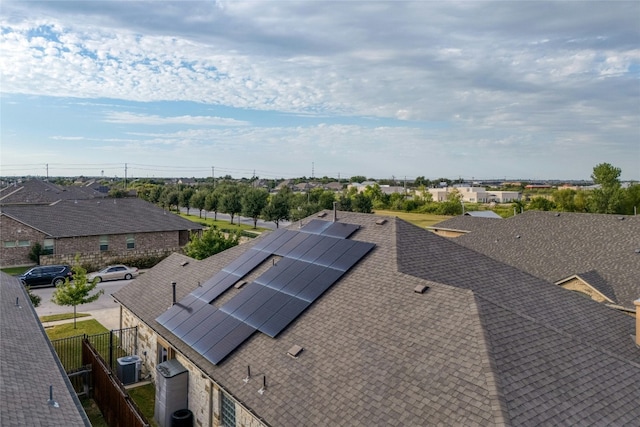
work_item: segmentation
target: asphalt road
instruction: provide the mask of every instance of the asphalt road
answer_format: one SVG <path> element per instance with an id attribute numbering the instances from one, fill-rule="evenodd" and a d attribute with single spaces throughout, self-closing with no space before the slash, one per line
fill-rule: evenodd
<path id="1" fill-rule="evenodd" d="M 133 280 L 121 280 L 115 281 L 100 282 L 95 289 L 99 290 L 103 289 L 104 293 L 94 302 L 77 306 L 77 312 L 89 313 L 109 309 L 118 308 L 119 306 L 113 299 L 111 295 Z M 48 287 L 46 288 L 32 288 L 32 293 L 41 297 L 41 302 L 39 306 L 35 308 L 37 314 L 40 316 L 73 312 L 73 306 L 61 306 L 54 304 L 51 300 L 55 287 Z"/>
<path id="2" fill-rule="evenodd" d="M 238 220 L 241 224 L 245 224 L 253 227 L 253 219 L 235 215 L 234 218 L 234 224 L 238 224 Z M 258 219 L 256 226 L 269 229 L 276 229 L 276 226 L 274 222 L 268 222 Z M 220 220 L 230 221 L 230 215 L 223 213 L 218 213 L 216 217 Z M 198 216 L 199 214 L 198 208 L 197 210 L 192 208 L 189 210 L 189 214 Z M 285 227 L 291 224 L 287 221 L 281 221 L 279 224 L 280 227 Z M 206 218 L 214 218 L 214 212 L 206 212 Z M 186 214 L 187 210 L 181 207 L 181 212 Z M 203 211 L 202 215 L 205 216 L 205 211 Z"/>

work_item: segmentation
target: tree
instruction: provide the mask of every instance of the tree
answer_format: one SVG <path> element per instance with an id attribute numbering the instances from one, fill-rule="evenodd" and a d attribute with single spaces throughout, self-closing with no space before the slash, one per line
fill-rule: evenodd
<path id="1" fill-rule="evenodd" d="M 229 185 L 222 191 L 222 195 L 220 199 L 220 212 L 226 213 L 230 215 L 230 223 L 233 224 L 234 216 L 242 211 L 242 196 L 240 188 L 238 185 Z"/>
<path id="2" fill-rule="evenodd" d="M 217 189 L 207 194 L 205 198 L 205 204 L 204 209 L 207 211 L 214 212 L 214 220 L 217 221 L 217 214 L 219 207 L 220 195 Z"/>
<path id="3" fill-rule="evenodd" d="M 629 215 L 636 215 L 638 210 L 640 207 L 640 184 L 631 184 L 624 192 L 623 197 L 623 213 Z"/>
<path id="4" fill-rule="evenodd" d="M 365 176 L 352 176 L 349 181 L 349 182 L 354 183 L 361 183 L 367 180 Z"/>
<path id="5" fill-rule="evenodd" d="M 575 195 L 576 197 L 576 190 L 570 189 L 562 189 L 554 192 L 552 196 L 558 210 L 565 212 L 575 212 L 576 210 Z"/>
<path id="6" fill-rule="evenodd" d="M 262 212 L 263 218 L 267 221 L 271 221 L 275 223 L 277 229 L 279 226 L 279 222 L 283 220 L 290 220 L 290 202 L 291 190 L 287 187 L 283 187 L 280 191 L 271 197 L 269 202 Z"/>
<path id="7" fill-rule="evenodd" d="M 372 211 L 373 203 L 370 197 L 363 193 L 357 193 L 352 200 L 352 208 L 354 212 L 367 213 L 371 213 Z"/>
<path id="8" fill-rule="evenodd" d="M 256 188 L 249 188 L 244 193 L 241 200 L 242 210 L 242 215 L 253 219 L 254 225 L 254 230 L 257 226 L 257 220 L 268 203 L 268 199 L 269 195 L 267 191 Z"/>
<path id="9" fill-rule="evenodd" d="M 190 205 L 194 208 L 195 208 L 199 210 L 199 217 L 202 218 L 202 211 L 204 210 L 205 206 L 206 195 L 204 191 L 196 191 L 191 197 L 190 201 Z"/>
<path id="10" fill-rule="evenodd" d="M 72 267 L 73 275 L 73 279 L 71 282 L 67 276 L 63 285 L 59 285 L 53 293 L 52 300 L 55 304 L 63 306 L 73 306 L 74 312 L 74 330 L 76 327 L 76 306 L 96 301 L 105 291 L 101 290 L 92 295 L 90 294 L 96 287 L 99 281 L 95 279 L 91 282 L 89 282 L 86 275 L 86 271 L 79 263 L 79 257 L 76 257 L 75 265 Z"/>
<path id="11" fill-rule="evenodd" d="M 184 248 L 184 253 L 189 256 L 195 259 L 201 260 L 232 247 L 238 245 L 240 237 L 240 232 L 232 232 L 227 235 L 216 228 L 213 227 L 206 230 L 200 235 L 197 233 L 192 233 L 190 240 Z"/>
<path id="12" fill-rule="evenodd" d="M 538 210 L 547 211 L 554 210 L 555 206 L 554 202 L 544 197 L 538 196 L 532 199 L 528 206 L 532 210 Z"/>
<path id="13" fill-rule="evenodd" d="M 40 305 L 41 301 L 41 297 L 35 294 L 33 294 L 30 287 L 26 287 L 26 290 L 31 302 L 34 307 L 38 307 Z"/>
<path id="14" fill-rule="evenodd" d="M 33 246 L 32 246 L 28 255 L 29 259 L 39 265 L 40 263 L 40 255 L 44 255 L 44 250 L 42 246 L 39 242 L 35 242 Z"/>
<path id="15" fill-rule="evenodd" d="M 592 191 L 590 210 L 595 213 L 620 213 L 623 203 L 623 196 L 619 179 L 621 173 L 621 169 L 613 166 L 608 163 L 602 163 L 595 166 L 591 177 L 595 184 L 597 184 L 601 187 Z"/>
<path id="16" fill-rule="evenodd" d="M 170 211 L 172 206 L 175 206 L 178 213 L 179 209 L 179 204 L 180 192 L 176 190 L 171 190 L 167 189 L 162 198 L 163 205 L 167 207 Z"/>
<path id="17" fill-rule="evenodd" d="M 189 211 L 191 207 L 191 198 L 195 192 L 192 188 L 188 187 L 186 188 L 185 188 L 179 192 L 179 203 L 180 207 L 186 208 L 187 212 L 187 215 L 189 215 Z"/>

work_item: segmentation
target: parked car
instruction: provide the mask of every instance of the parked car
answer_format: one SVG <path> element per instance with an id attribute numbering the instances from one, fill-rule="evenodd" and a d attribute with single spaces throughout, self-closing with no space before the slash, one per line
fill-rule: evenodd
<path id="1" fill-rule="evenodd" d="M 90 273 L 87 275 L 87 279 L 90 281 L 97 279 L 98 282 L 110 280 L 127 280 L 131 279 L 135 277 L 139 274 L 138 268 L 133 267 L 128 267 L 124 265 L 112 265 L 106 267 L 99 271 Z"/>
<path id="2" fill-rule="evenodd" d="M 52 265 L 48 266 L 39 266 L 31 268 L 23 274 L 18 277 L 25 286 L 58 286 L 64 283 L 66 278 L 72 279 L 73 273 L 70 266 L 66 265 Z"/>

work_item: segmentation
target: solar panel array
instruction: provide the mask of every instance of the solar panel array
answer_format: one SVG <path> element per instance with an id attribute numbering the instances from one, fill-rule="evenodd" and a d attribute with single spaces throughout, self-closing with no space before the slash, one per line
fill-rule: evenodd
<path id="1" fill-rule="evenodd" d="M 218 364 L 257 330 L 274 338 L 373 248 L 375 244 L 347 239 L 360 227 L 356 225 L 318 220 L 312 220 L 298 231 L 278 229 L 259 242 L 156 319 L 162 325 L 212 363 Z M 218 309 L 210 303 L 272 255 L 278 255 L 282 258 Z"/>

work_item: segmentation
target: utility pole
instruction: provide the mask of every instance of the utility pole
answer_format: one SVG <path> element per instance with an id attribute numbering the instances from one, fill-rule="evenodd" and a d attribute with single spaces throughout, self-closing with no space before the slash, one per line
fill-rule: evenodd
<path id="1" fill-rule="evenodd" d="M 46 165 L 46 176 L 48 182 L 49 179 L 49 168 L 47 163 Z"/>
<path id="2" fill-rule="evenodd" d="M 312 162 L 312 173 L 311 177 L 313 181 L 314 179 L 314 162 Z"/>
<path id="3" fill-rule="evenodd" d="M 124 189 L 126 192 L 127 186 L 127 163 L 125 163 L 124 176 Z"/>
<path id="4" fill-rule="evenodd" d="M 212 172 L 213 186 L 214 190 L 215 188 L 215 175 L 214 171 L 215 169 L 213 165 L 211 168 Z"/>

